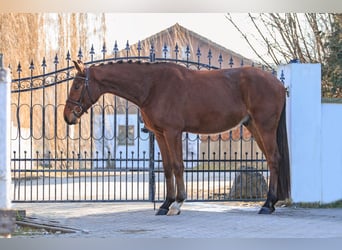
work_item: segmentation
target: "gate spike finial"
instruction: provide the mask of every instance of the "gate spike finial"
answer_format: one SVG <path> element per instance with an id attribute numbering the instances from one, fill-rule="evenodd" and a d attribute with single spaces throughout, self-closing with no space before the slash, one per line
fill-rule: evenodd
<path id="1" fill-rule="evenodd" d="M 108 52 L 107 51 L 106 47 L 106 43 L 104 41 L 101 52 L 104 53 Z"/>
<path id="2" fill-rule="evenodd" d="M 80 46 L 78 54 L 79 61 L 80 60 L 84 57 L 83 56 L 82 51 Z"/>
<path id="3" fill-rule="evenodd" d="M 197 60 L 197 65 L 198 63 L 197 68 L 200 69 L 200 61 L 201 53 L 200 48 L 198 45 L 197 54 L 196 52 Z"/>
<path id="4" fill-rule="evenodd" d="M 222 53 L 220 53 L 218 61 L 220 66 L 221 69 L 222 67 L 223 58 Z"/>
<path id="5" fill-rule="evenodd" d="M 188 45 L 187 44 L 186 51 L 185 50 L 187 65 L 185 66 L 189 67 L 189 63 L 190 53 L 190 46 Z"/>
<path id="6" fill-rule="evenodd" d="M 95 53 L 94 47 L 92 43 L 91 49 L 89 53 L 92 55 L 96 54 Z"/>
<path id="7" fill-rule="evenodd" d="M 126 45 L 125 51 L 126 49 L 127 51 L 130 50 L 129 40 L 127 40 Z"/>
<path id="8" fill-rule="evenodd" d="M 210 61 L 212 57 L 212 55 L 211 48 L 210 50 L 209 48 L 208 55 L 209 56 L 207 56 Z"/>
<path id="9" fill-rule="evenodd" d="M 125 50 L 126 50 L 126 54 L 127 60 L 128 60 L 130 48 L 129 42 L 127 39 Z"/>
<path id="10" fill-rule="evenodd" d="M 229 62 L 230 67 L 232 68 L 234 64 L 233 59 L 233 58 L 231 55 Z"/>
<path id="11" fill-rule="evenodd" d="M 57 52 L 54 58 L 54 63 L 56 66 L 59 62 Z"/>
<path id="12" fill-rule="evenodd" d="M 20 73 L 18 72 L 22 72 L 22 68 L 20 62 L 20 60 L 17 67 L 17 72 Z"/>
<path id="13" fill-rule="evenodd" d="M 178 43 L 176 43 L 174 53 L 175 51 L 176 63 L 178 60 L 178 56 L 179 50 Z"/>
<path id="14" fill-rule="evenodd" d="M 91 56 L 91 61 L 93 61 L 95 52 L 93 44 L 92 44 L 90 52 L 89 52 Z"/>
<path id="15" fill-rule="evenodd" d="M 209 71 L 211 67 L 211 62 L 212 54 L 211 49 L 209 49 L 207 59 L 208 57 L 208 63 L 209 69 L 208 67 Z"/>
<path id="16" fill-rule="evenodd" d="M 137 47 L 138 54 L 138 56 L 139 58 L 141 53 L 142 47 L 141 46 L 141 42 L 139 39 Z"/>
<path id="17" fill-rule="evenodd" d="M 101 53 L 102 51 L 103 56 L 103 60 L 105 60 L 105 55 L 107 51 L 105 42 L 104 41 L 102 48 Z"/>
<path id="18" fill-rule="evenodd" d="M 69 49 L 66 56 L 66 60 L 69 61 L 71 60 L 71 57 Z"/>
<path id="19" fill-rule="evenodd" d="M 198 47 L 196 55 L 198 58 L 202 55 L 201 54 L 200 47 Z"/>
<path id="20" fill-rule="evenodd" d="M 42 65 L 41 65 L 44 69 L 47 65 L 46 64 L 46 60 L 44 56 L 43 58 Z"/>
<path id="21" fill-rule="evenodd" d="M 179 50 L 178 43 L 176 43 L 174 52 L 177 54 L 178 52 L 179 54 Z"/>
<path id="22" fill-rule="evenodd" d="M 119 50 L 118 47 L 116 39 L 114 45 L 113 51 L 115 60 L 117 58 L 117 54 Z"/>
<path id="23" fill-rule="evenodd" d="M 190 47 L 191 46 L 187 45 L 185 53 L 187 55 L 187 59 L 189 59 L 190 53 Z"/>
<path id="24" fill-rule="evenodd" d="M 155 61 L 155 50 L 153 41 L 151 42 L 150 55 L 150 61 L 153 62 Z"/>
<path id="25" fill-rule="evenodd" d="M 30 66 L 29 68 L 31 71 L 34 70 L 34 66 L 33 59 L 31 59 Z"/>
<path id="26" fill-rule="evenodd" d="M 167 58 L 168 48 L 166 43 L 164 43 L 163 51 L 164 55 L 165 60 Z"/>
<path id="27" fill-rule="evenodd" d="M 281 72 L 280 79 L 283 84 L 284 84 L 285 78 L 284 71 L 282 70 Z"/>

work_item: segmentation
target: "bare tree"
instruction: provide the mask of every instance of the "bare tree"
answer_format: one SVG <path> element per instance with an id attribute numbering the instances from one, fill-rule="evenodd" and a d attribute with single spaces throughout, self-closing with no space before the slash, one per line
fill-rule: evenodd
<path id="1" fill-rule="evenodd" d="M 332 19 L 330 14 L 304 13 L 306 14 L 288 13 L 282 14 L 276 13 L 262 14 L 252 14 L 247 14 L 251 25 L 254 29 L 253 34 L 243 30 L 230 14 L 226 15 L 227 20 L 237 29 L 262 62 L 268 66 L 282 62 L 287 62 L 293 59 L 297 59 L 304 63 L 309 62 L 323 62 L 326 57 L 327 51 L 325 44 L 332 27 Z M 255 45 L 256 41 L 261 42 L 267 49 L 268 53 L 267 58 L 256 50 Z"/>
<path id="2" fill-rule="evenodd" d="M 342 52 L 340 38 L 342 23 L 341 14 L 323 13 L 267 13 L 255 14 L 247 13 L 246 17 L 249 23 L 248 27 L 249 31 L 236 21 L 230 14 L 226 14 L 226 18 L 236 29 L 242 36 L 256 55 L 264 65 L 270 68 L 281 63 L 286 63 L 292 60 L 296 59 L 303 63 L 321 63 L 323 67 L 322 85 L 326 86 L 334 86 L 330 88 L 334 90 L 339 90 L 335 85 L 340 83 L 337 79 L 342 78 L 340 73 L 341 69 L 340 61 L 335 54 L 340 55 Z M 265 54 L 256 46 L 261 43 L 264 48 L 268 48 Z M 330 72 L 335 72 L 333 79 Z M 252 31 L 249 30 L 252 26 Z"/>
<path id="3" fill-rule="evenodd" d="M 59 59 L 59 67 L 65 66 L 65 58 L 69 50 L 73 57 L 76 58 L 79 48 L 83 48 L 84 56 L 88 56 L 91 44 L 94 41 L 102 44 L 94 45 L 98 51 L 105 40 L 106 28 L 104 13 L 9 13 L 0 13 L 0 53 L 4 53 L 4 61 L 5 65 L 10 65 L 15 77 L 18 63 L 20 61 L 22 68 L 21 76 L 29 76 L 30 72 L 29 68 L 31 60 L 35 66 L 35 72 L 39 72 L 41 67 L 39 67 L 42 63 L 43 57 L 53 66 L 53 62 L 56 54 L 58 54 Z"/>

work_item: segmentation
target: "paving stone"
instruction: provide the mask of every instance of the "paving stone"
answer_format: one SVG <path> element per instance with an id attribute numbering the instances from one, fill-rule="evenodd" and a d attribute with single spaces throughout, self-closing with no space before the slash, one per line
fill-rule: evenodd
<path id="1" fill-rule="evenodd" d="M 33 203 L 20 203 L 14 204 L 14 209 L 25 209 L 27 215 L 58 221 L 61 225 L 81 229 L 77 233 L 41 235 L 36 235 L 29 237 L 56 237 L 77 238 L 81 237 L 114 238 L 342 238 L 342 209 L 316 209 L 285 207 L 277 208 L 273 215 L 258 215 L 259 204 L 237 204 L 226 202 L 219 203 L 185 202 L 180 215 L 176 216 L 155 216 L 154 204 L 143 202 L 141 203 L 45 203 L 41 204 Z"/>

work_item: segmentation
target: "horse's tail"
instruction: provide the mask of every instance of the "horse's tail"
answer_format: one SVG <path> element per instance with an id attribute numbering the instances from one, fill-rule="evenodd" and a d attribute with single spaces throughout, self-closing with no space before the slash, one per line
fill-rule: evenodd
<path id="1" fill-rule="evenodd" d="M 277 143 L 280 156 L 279 166 L 278 179 L 277 198 L 280 200 L 284 200 L 288 198 L 290 198 L 290 193 L 291 189 L 290 184 L 290 162 L 289 157 L 288 140 L 287 136 L 286 117 L 286 100 L 284 104 L 284 105 L 279 122 L 277 130 Z"/>

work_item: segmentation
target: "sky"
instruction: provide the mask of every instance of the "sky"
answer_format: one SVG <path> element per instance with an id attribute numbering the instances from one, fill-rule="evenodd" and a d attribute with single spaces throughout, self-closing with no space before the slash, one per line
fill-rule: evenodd
<path id="1" fill-rule="evenodd" d="M 119 49 L 123 49 L 125 47 L 127 40 L 132 44 L 144 39 L 178 23 L 182 26 L 199 34 L 218 44 L 255 61 L 258 61 L 256 56 L 240 34 L 225 17 L 225 13 L 107 13 L 106 17 L 107 33 L 106 42 L 110 47 L 116 40 L 118 43 Z M 234 19 L 238 20 L 238 22 L 246 31 L 251 32 L 250 28 L 246 24 L 246 14 L 231 14 Z"/>

